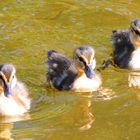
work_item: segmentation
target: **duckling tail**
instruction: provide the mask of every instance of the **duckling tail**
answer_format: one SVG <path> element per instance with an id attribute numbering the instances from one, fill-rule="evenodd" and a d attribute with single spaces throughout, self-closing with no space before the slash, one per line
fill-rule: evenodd
<path id="1" fill-rule="evenodd" d="M 47 52 L 47 56 L 50 57 L 53 53 L 57 53 L 57 51 L 53 50 L 51 50 Z"/>

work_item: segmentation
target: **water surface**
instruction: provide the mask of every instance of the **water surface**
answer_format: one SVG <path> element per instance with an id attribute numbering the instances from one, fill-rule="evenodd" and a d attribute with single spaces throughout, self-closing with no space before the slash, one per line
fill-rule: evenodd
<path id="1" fill-rule="evenodd" d="M 8 139 L 12 138 L 15 140 L 59 140 L 63 139 L 68 140 L 140 140 L 140 113 L 139 109 L 140 103 L 139 89 L 129 88 L 128 85 L 128 72 L 126 71 L 110 67 L 101 72 L 103 80 L 103 87 L 106 88 L 112 89 L 115 94 L 110 100 L 105 100 L 105 98 L 96 98 L 99 93 L 93 93 L 93 95 L 86 94 L 78 94 L 71 92 L 61 92 L 46 87 L 45 79 L 46 71 L 46 67 L 45 62 L 47 50 L 54 49 L 63 53 L 70 57 L 72 57 L 73 50 L 79 45 L 84 44 L 88 44 L 94 47 L 96 51 L 97 67 L 99 67 L 103 60 L 109 57 L 109 56 L 112 51 L 110 38 L 112 29 L 122 29 L 129 28 L 130 22 L 133 19 L 140 17 L 139 6 L 140 8 L 140 2 L 135 0 L 70 0 L 38 0 L 5 0 L 0 2 L 0 63 L 12 63 L 17 67 L 17 77 L 26 84 L 29 90 L 30 95 L 32 98 L 32 107 L 29 113 L 30 117 L 9 123 L 3 122 L 0 123 L 0 134 L 4 136 Z"/>

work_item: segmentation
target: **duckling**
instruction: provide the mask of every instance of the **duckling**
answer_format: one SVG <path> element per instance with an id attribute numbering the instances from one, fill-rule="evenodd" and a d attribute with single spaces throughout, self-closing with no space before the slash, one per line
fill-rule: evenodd
<path id="1" fill-rule="evenodd" d="M 126 30 L 114 30 L 112 35 L 113 49 L 114 49 L 113 51 L 114 55 L 113 60 L 114 58 L 114 63 L 121 68 L 132 69 L 136 69 L 134 70 L 140 69 L 140 61 L 139 63 L 140 57 L 140 19 L 136 19 L 131 22 L 130 29 Z"/>
<path id="2" fill-rule="evenodd" d="M 30 105 L 31 101 L 28 95 L 27 89 L 25 87 L 23 83 L 17 80 L 16 75 L 16 70 L 14 66 L 15 65 L 9 64 L 1 64 L 0 67 L 0 115 L 12 116 L 17 115 L 21 115 L 25 113 L 30 109 Z"/>
<path id="3" fill-rule="evenodd" d="M 73 90 L 77 92 L 89 92 L 98 90 L 98 89 L 101 85 L 101 79 L 100 75 L 95 73 L 94 71 L 96 64 L 95 56 L 95 52 L 93 48 L 89 46 L 84 45 L 79 47 L 74 51 L 73 60 L 66 58 L 66 56 L 53 50 L 48 51 L 47 56 L 47 67 L 48 71 L 47 76 L 47 82 L 51 84 L 53 84 L 54 87 L 60 90 Z"/>

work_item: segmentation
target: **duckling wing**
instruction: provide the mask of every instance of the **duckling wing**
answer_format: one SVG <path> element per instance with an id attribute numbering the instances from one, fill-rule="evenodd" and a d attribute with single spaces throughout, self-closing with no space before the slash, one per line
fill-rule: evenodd
<path id="1" fill-rule="evenodd" d="M 47 81 L 53 83 L 53 86 L 58 89 L 61 90 L 67 90 L 71 88 L 72 84 L 74 81 L 77 75 L 77 71 L 73 63 L 67 58 L 66 57 L 66 56 L 55 51 L 52 50 L 48 52 L 47 63 L 48 72 L 47 73 Z"/>
<path id="2" fill-rule="evenodd" d="M 16 103 L 20 106 L 26 110 L 25 112 L 30 109 L 31 101 L 30 97 L 29 96 L 28 92 L 25 86 L 22 82 L 18 81 L 17 82 L 16 86 L 12 89 L 12 93 L 14 95 L 12 96 Z"/>
<path id="3" fill-rule="evenodd" d="M 127 30 L 115 30 L 113 31 L 112 32 L 112 40 L 114 52 L 113 51 L 114 55 L 114 63 L 120 67 L 123 68 L 128 68 L 128 64 L 131 58 L 131 54 L 134 49 L 133 45 L 130 40 L 129 35 L 129 31 Z"/>

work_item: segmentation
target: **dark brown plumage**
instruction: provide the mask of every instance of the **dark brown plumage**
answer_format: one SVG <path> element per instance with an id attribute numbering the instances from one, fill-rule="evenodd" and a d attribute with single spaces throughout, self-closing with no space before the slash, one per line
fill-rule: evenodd
<path id="1" fill-rule="evenodd" d="M 131 55 L 134 49 L 134 47 L 130 40 L 129 35 L 129 30 L 115 30 L 113 31 L 112 32 L 113 51 L 113 55 L 114 63 L 121 68 L 128 68 L 128 64 L 131 59 Z"/>
<path id="2" fill-rule="evenodd" d="M 70 60 L 65 57 L 65 55 L 59 53 L 53 50 L 52 50 L 48 52 L 47 67 L 48 67 L 47 80 L 48 82 L 52 82 L 55 88 L 59 89 L 60 90 L 64 89 L 65 90 L 70 89 L 77 75 L 77 71 L 73 64 Z"/>

